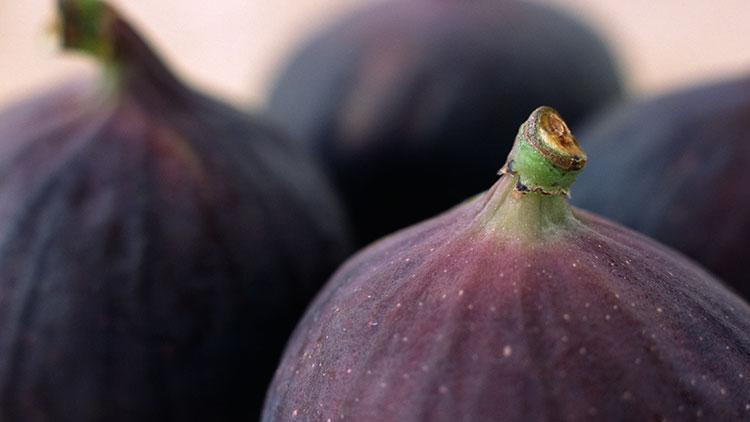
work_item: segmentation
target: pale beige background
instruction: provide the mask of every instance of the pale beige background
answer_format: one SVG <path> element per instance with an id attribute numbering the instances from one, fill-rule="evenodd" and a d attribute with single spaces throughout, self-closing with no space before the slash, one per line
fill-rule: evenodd
<path id="1" fill-rule="evenodd" d="M 316 28 L 359 5 L 376 0 L 111 0 L 125 12 L 183 77 L 207 90 L 237 103 L 261 104 L 276 69 L 299 41 Z M 587 20 L 604 34 L 621 58 L 631 90 L 638 94 L 651 94 L 709 79 L 750 72 L 750 0 L 546 0 Z M 87 59 L 59 53 L 50 29 L 54 14 L 54 0 L 0 0 L 0 107 L 47 84 L 93 69 Z"/>

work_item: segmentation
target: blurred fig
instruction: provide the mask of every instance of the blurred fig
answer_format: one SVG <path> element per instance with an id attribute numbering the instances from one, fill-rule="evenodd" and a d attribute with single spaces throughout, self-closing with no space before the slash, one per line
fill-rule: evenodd
<path id="1" fill-rule="evenodd" d="M 400 0 L 383 2 L 347 16 L 303 45 L 277 79 L 269 100 L 270 115 L 290 129 L 291 133 L 321 159 L 340 191 L 352 221 L 357 241 L 360 245 L 435 214 L 492 184 L 498 157 L 509 153 L 511 142 L 496 142 L 497 138 L 511 140 L 526 112 L 541 103 L 553 105 L 573 123 L 621 95 L 623 90 L 617 67 L 605 44 L 584 24 L 544 5 L 515 0 L 485 1 Z"/>
<path id="2" fill-rule="evenodd" d="M 308 301 L 344 256 L 346 246 L 341 214 L 320 172 L 281 136 L 255 119 L 190 89 L 177 80 L 119 15 L 106 4 L 88 0 L 61 0 L 60 5 L 65 47 L 89 52 L 102 62 L 102 79 L 67 85 L 17 105 L 0 115 L 0 377 L 0 421 L 86 421 L 155 420 L 204 421 L 251 420 L 258 417 L 264 395 L 286 341 Z"/>
<path id="3" fill-rule="evenodd" d="M 578 185 L 573 202 L 657 239 L 691 257 L 728 283 L 746 298 L 750 298 L 750 280 L 745 266 L 750 255 L 750 173 L 746 172 L 750 164 L 750 76 L 746 78 L 717 83 L 623 105 L 599 116 L 584 128 L 581 139 L 596 159 Z"/>
<path id="4" fill-rule="evenodd" d="M 501 178 L 489 191 L 433 219 L 387 237 L 362 252 L 341 267 L 306 314 L 290 342 L 266 400 L 263 421 L 312 420 L 399 421 L 564 421 L 599 420 L 639 421 L 688 420 L 738 420 L 750 417 L 750 307 L 706 272 L 681 255 L 641 235 L 567 204 L 566 193 L 587 159 L 558 113 L 542 106 L 521 127 Z"/>

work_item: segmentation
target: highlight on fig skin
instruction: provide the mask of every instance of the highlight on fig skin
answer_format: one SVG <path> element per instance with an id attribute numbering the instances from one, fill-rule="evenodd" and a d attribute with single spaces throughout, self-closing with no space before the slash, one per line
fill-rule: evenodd
<path id="1" fill-rule="evenodd" d="M 265 401 L 263 422 L 304 420 L 521 422 L 526 421 L 639 420 L 744 420 L 750 416 L 750 307 L 707 272 L 678 253 L 650 239 L 568 204 L 567 194 L 586 157 L 558 114 L 546 107 L 535 110 L 519 131 L 502 176 L 489 190 L 436 217 L 382 239 L 348 260 L 337 272 L 311 306 L 290 340 Z"/>

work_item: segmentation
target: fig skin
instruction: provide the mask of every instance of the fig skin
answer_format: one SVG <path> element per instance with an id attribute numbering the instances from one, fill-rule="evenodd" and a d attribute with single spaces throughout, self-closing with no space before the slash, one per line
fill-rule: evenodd
<path id="1" fill-rule="evenodd" d="M 498 158 L 508 154 L 519 122 L 525 120 L 527 111 L 541 104 L 550 104 L 562 112 L 573 126 L 600 107 L 622 97 L 624 89 L 616 62 L 600 38 L 584 24 L 549 7 L 521 1 L 491 1 L 459 2 L 426 0 L 400 1 L 381 2 L 344 17 L 308 40 L 282 69 L 271 91 L 268 106 L 271 117 L 289 129 L 291 134 L 320 158 L 340 192 L 353 224 L 357 244 L 363 246 L 396 230 L 429 218 L 493 184 Z"/>
<path id="2" fill-rule="evenodd" d="M 261 121 L 200 94 L 179 82 L 114 10 L 102 3 L 65 1 L 60 3 L 64 13 L 76 13 L 83 4 L 93 4 L 103 31 L 94 41 L 107 45 L 105 86 L 99 81 L 75 82 L 25 101 L 0 115 L 0 222 L 0 421 L 232 420 L 258 419 L 266 390 L 287 339 L 308 302 L 347 253 L 347 235 L 341 210 L 320 171 L 282 135 Z M 75 25 L 74 16 L 63 16 L 64 24 Z"/>
<path id="3" fill-rule="evenodd" d="M 750 298 L 750 283 L 747 276 L 747 261 L 750 251 L 750 180 L 746 170 L 750 165 L 750 77 L 743 77 L 676 92 L 655 98 L 624 104 L 597 117 L 583 129 L 581 139 L 596 159 L 577 185 L 573 202 L 654 238 L 684 253 L 704 266 L 739 292 L 745 299 Z"/>
<path id="4" fill-rule="evenodd" d="M 291 340 L 266 399 L 263 421 L 330 420 L 380 421 L 675 420 L 738 420 L 750 417 L 750 357 L 750 307 L 701 268 L 678 253 L 650 239 L 587 212 L 569 206 L 563 195 L 544 194 L 518 188 L 519 175 L 508 171 L 490 190 L 435 218 L 382 239 L 354 257 L 340 268 L 308 311 Z"/>

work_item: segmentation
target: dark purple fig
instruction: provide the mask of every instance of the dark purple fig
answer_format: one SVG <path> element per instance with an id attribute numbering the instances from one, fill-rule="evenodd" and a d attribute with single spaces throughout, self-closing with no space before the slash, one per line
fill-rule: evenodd
<path id="1" fill-rule="evenodd" d="M 70 85 L 27 101 L 0 115 L 0 359 L 0 421 L 190 421 L 251 420 L 259 415 L 265 392 L 287 339 L 308 301 L 344 256 L 346 244 L 341 214 L 319 171 L 281 135 L 257 120 L 188 88 L 169 72 L 134 31 L 107 4 L 86 0 L 60 1 L 65 46 L 94 54 L 104 63 L 102 81 Z"/>
<path id="2" fill-rule="evenodd" d="M 652 99 L 625 104 L 602 115 L 587 125 L 581 137 L 593 157 L 597 158 L 578 185 L 573 202 L 655 238 L 691 257 L 728 283 L 746 298 L 750 298 L 750 281 L 746 267 L 750 250 L 750 160 L 750 76 L 674 93 Z"/>
<path id="3" fill-rule="evenodd" d="M 310 308 L 290 342 L 266 399 L 264 421 L 322 420 L 385 421 L 537 421 L 623 420 L 636 421 L 691 420 L 736 420 L 750 418 L 750 307 L 698 266 L 676 252 L 645 237 L 592 214 L 570 207 L 565 194 L 587 159 L 567 127 L 552 108 L 541 107 L 521 127 L 501 178 L 490 190 L 437 217 L 379 241 L 342 266 Z"/>
<path id="4" fill-rule="evenodd" d="M 302 46 L 276 82 L 269 101 L 270 115 L 291 129 L 291 133 L 322 160 L 340 191 L 352 221 L 358 243 L 362 246 L 388 233 L 434 215 L 492 184 L 498 158 L 508 153 L 511 141 L 528 110 L 544 103 L 553 105 L 573 123 L 622 94 L 622 84 L 615 63 L 602 41 L 585 25 L 546 6 L 515 0 L 466 2 L 430 0 L 397 1 L 382 2 L 346 17 Z"/>

